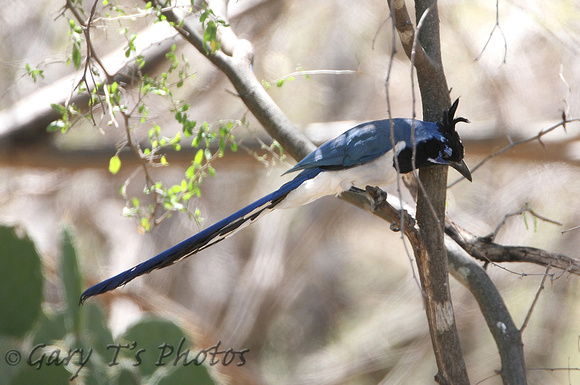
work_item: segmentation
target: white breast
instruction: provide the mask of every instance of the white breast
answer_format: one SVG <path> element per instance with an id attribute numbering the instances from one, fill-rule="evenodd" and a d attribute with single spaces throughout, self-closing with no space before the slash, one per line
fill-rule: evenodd
<path id="1" fill-rule="evenodd" d="M 385 186 L 396 181 L 396 171 L 393 165 L 393 160 L 392 151 L 390 151 L 371 162 L 361 165 L 342 170 L 332 171 L 323 171 L 312 179 L 306 181 L 296 189 L 288 194 L 286 198 L 275 208 L 290 208 L 306 204 L 327 195 L 335 195 L 348 190 L 352 187 L 357 187 L 363 189 L 368 185 L 375 186 Z"/>

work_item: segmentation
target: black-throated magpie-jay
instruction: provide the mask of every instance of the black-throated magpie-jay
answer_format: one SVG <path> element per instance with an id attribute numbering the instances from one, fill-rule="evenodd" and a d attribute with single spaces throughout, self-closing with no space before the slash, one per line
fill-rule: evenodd
<path id="1" fill-rule="evenodd" d="M 323 196 L 338 194 L 354 187 L 363 188 L 369 185 L 387 185 L 396 181 L 397 173 L 407 173 L 414 169 L 436 164 L 452 166 L 471 182 L 471 173 L 463 160 L 464 147 L 455 129 L 456 122 L 469 122 L 464 117 L 453 118 L 458 105 L 457 99 L 444 114 L 441 122 L 430 122 L 408 119 L 399 119 L 372 121 L 355 126 L 337 137 L 323 144 L 285 173 L 301 171 L 295 178 L 283 185 L 277 190 L 154 257 L 130 269 L 89 288 L 81 296 L 81 303 L 91 296 L 107 292 L 125 284 L 137 277 L 173 264 L 202 250 L 230 236 L 275 208 L 290 208 L 311 202 Z"/>

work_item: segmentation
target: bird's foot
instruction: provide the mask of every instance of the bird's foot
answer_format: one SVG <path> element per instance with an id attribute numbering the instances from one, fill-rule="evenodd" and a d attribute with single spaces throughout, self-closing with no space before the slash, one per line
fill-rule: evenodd
<path id="1" fill-rule="evenodd" d="M 390 218 L 399 218 L 391 223 L 390 229 L 396 232 L 400 231 L 402 227 L 406 228 L 415 226 L 415 219 L 404 209 L 397 210 L 386 201 L 387 197 L 387 193 L 377 187 L 367 186 L 366 191 L 370 198 L 370 208 L 372 212 L 382 209 L 390 213 Z"/>
<path id="2" fill-rule="evenodd" d="M 370 186 L 366 186 L 366 191 L 370 198 L 370 210 L 375 213 L 380 206 L 386 202 L 387 197 L 387 193 L 379 188 L 375 186 L 376 187 Z"/>

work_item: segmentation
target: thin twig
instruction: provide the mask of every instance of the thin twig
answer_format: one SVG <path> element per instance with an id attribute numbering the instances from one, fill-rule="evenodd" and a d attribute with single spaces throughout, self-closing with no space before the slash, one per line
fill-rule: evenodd
<path id="1" fill-rule="evenodd" d="M 388 117 L 390 124 L 390 129 L 391 147 L 395 148 L 394 122 L 393 120 L 390 99 L 390 80 L 395 56 L 397 52 L 396 47 L 396 22 L 393 10 L 395 5 L 390 3 L 395 1 L 393 0 L 389 0 L 389 4 L 391 11 L 390 17 L 389 18 L 393 20 L 391 33 L 392 39 L 391 46 L 392 46 L 385 83 L 387 108 Z M 420 281 L 415 269 L 413 257 L 405 240 L 405 216 L 402 215 L 400 219 L 400 236 L 411 270 L 412 278 L 417 285 L 419 292 L 423 293 Z M 398 172 L 400 169 L 399 160 L 397 156 L 393 156 L 394 166 L 397 171 L 396 189 L 400 207 L 403 208 L 403 203 L 401 183 L 401 176 Z"/>
<path id="2" fill-rule="evenodd" d="M 570 371 L 580 371 L 580 367 L 567 367 L 545 368 L 540 367 L 536 368 L 526 368 L 526 370 L 530 370 L 530 371 L 534 370 L 543 371 L 561 371 L 565 370 Z"/>
<path id="3" fill-rule="evenodd" d="M 532 368 L 528 367 L 524 370 L 529 371 L 580 371 L 580 367 L 566 367 L 544 368 L 540 367 L 536 368 Z M 496 377 L 501 374 L 500 373 L 496 373 L 494 374 L 489 376 L 482 379 L 474 384 L 474 385 L 478 385 L 482 384 L 488 380 L 492 378 Z"/>
<path id="4" fill-rule="evenodd" d="M 580 225 L 578 226 L 576 226 L 566 230 L 562 231 L 561 234 L 565 234 L 565 233 L 580 229 Z"/>
<path id="5" fill-rule="evenodd" d="M 384 20 L 379 26 L 376 31 L 372 41 L 371 47 L 374 51 L 376 39 L 378 38 L 380 32 L 383 27 L 388 21 L 393 16 L 389 15 L 389 17 Z M 394 35 L 395 30 L 393 25 L 393 39 L 395 34 Z"/>
<path id="6" fill-rule="evenodd" d="M 160 9 L 154 8 L 156 9 L 150 8 L 149 10 L 134 14 L 124 15 L 113 17 L 101 17 L 93 19 L 93 23 L 104 22 L 109 22 L 123 20 L 128 20 L 133 21 L 138 18 L 142 18 L 151 16 L 155 16 L 153 10 L 156 12 L 160 11 L 163 12 L 178 8 L 187 9 L 185 6 L 171 5 L 173 6 L 164 7 Z"/>
<path id="7" fill-rule="evenodd" d="M 87 55 L 84 74 L 81 80 L 86 79 L 87 67 L 87 63 L 91 60 L 95 60 L 105 75 L 108 81 L 111 77 L 107 71 L 99 56 L 95 54 L 95 50 L 91 40 L 90 30 L 93 19 L 96 12 L 96 7 L 99 1 L 95 0 L 91 9 L 91 12 L 87 21 L 83 21 L 83 17 L 72 2 L 71 0 L 67 0 L 67 4 L 66 6 L 73 14 L 76 20 L 78 21 L 82 28 L 84 33 L 87 45 Z"/>
<path id="8" fill-rule="evenodd" d="M 496 29 L 499 30 L 503 38 L 504 44 L 504 52 L 503 63 L 506 64 L 507 52 L 507 40 L 502 28 L 499 22 L 499 0 L 496 1 L 495 24 L 490 33 L 488 39 L 485 44 L 480 53 L 476 58 L 475 61 L 477 61 L 480 59 L 491 40 L 494 33 Z"/>
<path id="9" fill-rule="evenodd" d="M 99 56 L 95 54 L 95 50 L 92 42 L 90 29 L 96 12 L 96 7 L 98 3 L 98 0 L 94 1 L 88 20 L 86 22 L 83 20 L 83 16 L 78 10 L 71 0 L 67 0 L 65 8 L 68 8 L 73 14 L 78 23 L 81 25 L 86 42 L 86 55 L 83 73 L 81 77 L 75 86 L 71 91 L 71 95 L 64 105 L 68 105 L 74 91 L 84 83 L 88 91 L 90 91 L 87 79 L 87 74 L 89 74 L 95 89 L 97 87 L 97 83 L 94 77 L 93 72 L 90 68 L 93 60 L 97 63 L 103 72 L 108 82 L 112 78 L 107 71 Z M 93 103 L 89 103 L 89 113 L 93 123 L 96 127 L 96 123 L 93 114 Z M 119 127 L 114 118 L 113 119 L 117 127 Z M 111 105 L 107 99 L 107 104 Z M 102 87 L 106 88 L 106 84 Z"/>
<path id="10" fill-rule="evenodd" d="M 484 262 L 487 264 L 492 263 L 496 266 L 509 272 L 521 276 L 538 275 L 540 274 L 517 273 L 495 263 L 510 262 L 519 262 L 532 263 L 544 266 L 551 266 L 562 270 L 562 274 L 569 273 L 580 275 L 580 260 L 561 254 L 547 251 L 531 247 L 519 246 L 505 246 L 492 242 L 489 237 L 480 237 L 473 234 L 447 219 L 445 226 L 445 233 L 448 235 L 466 251 L 475 258 Z"/>
<path id="11" fill-rule="evenodd" d="M 358 70 L 312 70 L 296 71 L 281 77 L 272 81 L 272 83 L 278 83 L 278 82 L 302 75 L 302 76 L 319 75 L 343 75 L 358 74 L 362 73 Z"/>
<path id="12" fill-rule="evenodd" d="M 560 126 L 565 127 L 566 124 L 580 121 L 580 118 L 573 119 L 564 119 L 556 124 L 545 129 L 540 130 L 538 134 L 521 140 L 515 141 L 510 140 L 510 144 L 499 150 L 487 156 L 475 166 L 470 169 L 472 174 L 479 168 L 493 158 L 500 155 L 513 148 L 517 146 L 537 140 L 541 145 L 545 147 L 545 146 L 541 139 L 543 136 L 553 131 Z M 461 177 L 451 183 L 447 186 L 448 188 L 452 187 L 456 184 L 464 179 L 464 177 Z"/>
<path id="13" fill-rule="evenodd" d="M 527 325 L 530 319 L 534 309 L 538 301 L 540 294 L 544 288 L 544 284 L 549 274 L 548 273 L 551 268 L 551 265 L 548 265 L 539 286 L 534 299 L 526 316 L 522 325 L 520 329 L 520 333 L 524 333 L 523 332 Z"/>
<path id="14" fill-rule="evenodd" d="M 492 234 L 488 236 L 493 242 L 501 229 L 505 224 L 508 219 L 514 216 L 522 215 L 527 212 L 534 216 L 534 217 L 546 222 L 559 226 L 562 226 L 563 224 L 557 221 L 548 218 L 538 214 L 532 209 L 527 202 L 522 208 L 518 210 L 511 213 L 506 214 L 502 220 L 495 229 Z"/>

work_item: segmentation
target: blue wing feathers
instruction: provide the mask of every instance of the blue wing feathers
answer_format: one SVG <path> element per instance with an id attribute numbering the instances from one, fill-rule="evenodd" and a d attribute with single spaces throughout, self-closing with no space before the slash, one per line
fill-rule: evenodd
<path id="1" fill-rule="evenodd" d="M 148 260 L 137 265 L 132 268 L 91 287 L 81 295 L 80 302 L 82 303 L 91 296 L 104 293 L 126 284 L 137 277 L 157 269 L 163 268 L 192 255 L 228 237 L 244 226 L 271 210 L 279 203 L 292 191 L 298 187 L 305 181 L 313 178 L 324 170 L 318 168 L 303 171 L 292 180 L 286 183 L 277 190 L 269 194 L 189 238 Z"/>
<path id="2" fill-rule="evenodd" d="M 390 120 L 379 120 L 361 124 L 350 129 L 339 136 L 323 144 L 317 149 L 303 159 L 286 173 L 312 168 L 342 169 L 364 164 L 370 162 L 391 150 L 392 146 L 390 124 Z M 393 119 L 394 123 L 398 125 L 404 124 L 407 119 Z"/>

